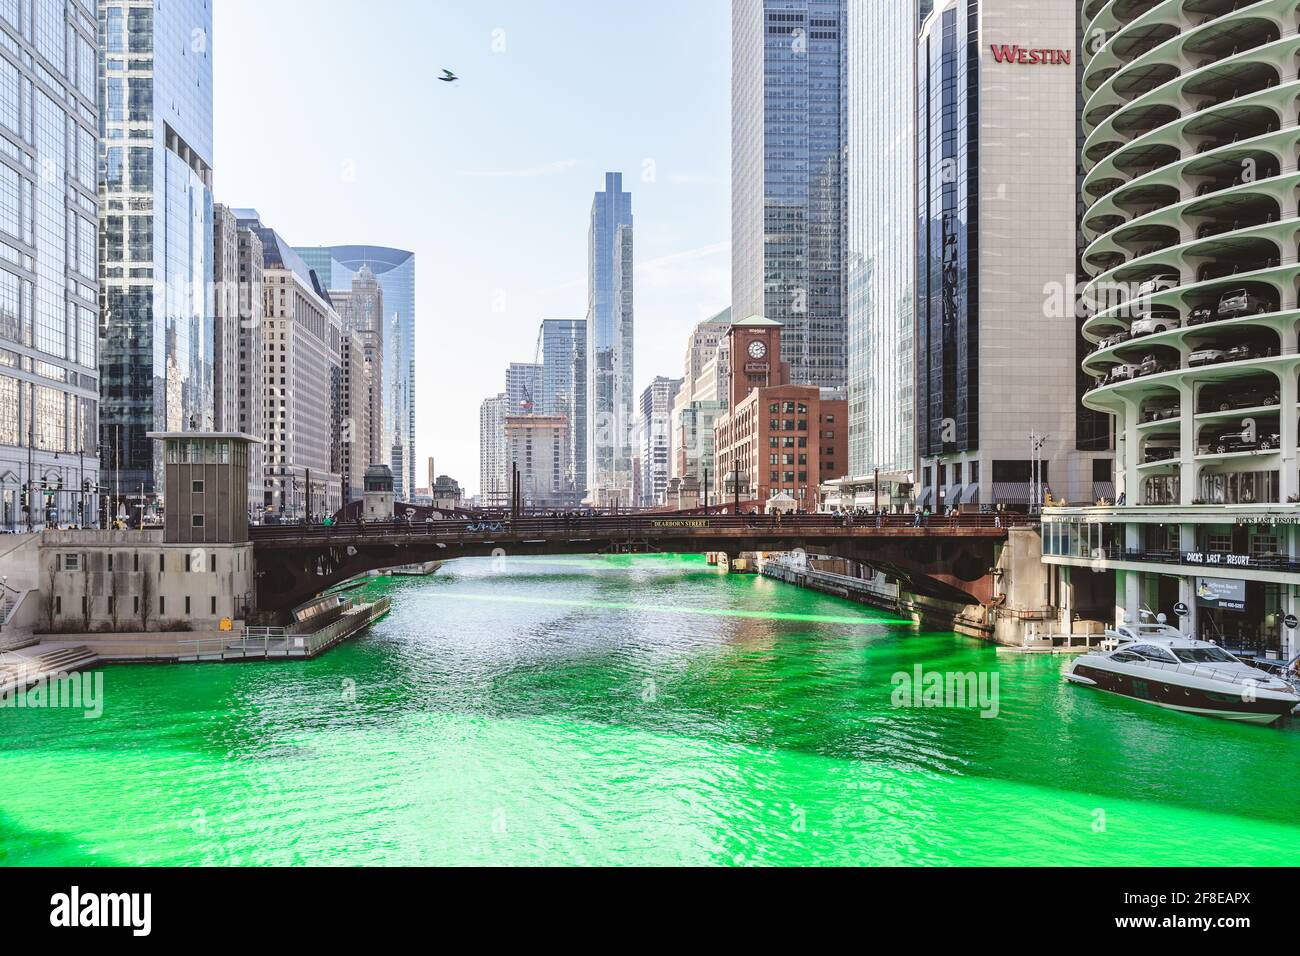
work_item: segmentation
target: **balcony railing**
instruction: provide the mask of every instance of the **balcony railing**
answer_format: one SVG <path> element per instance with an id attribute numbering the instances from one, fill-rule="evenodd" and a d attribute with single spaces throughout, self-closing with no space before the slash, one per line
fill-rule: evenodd
<path id="1" fill-rule="evenodd" d="M 1089 555 L 1067 554 L 1050 554 L 1046 556 L 1133 563 L 1175 565 L 1192 568 L 1235 571 L 1246 570 L 1291 573 L 1300 572 L 1300 562 L 1286 555 L 1272 554 L 1225 554 L 1217 552 L 1186 552 L 1156 549 L 1132 550 L 1116 546 L 1093 548 Z"/>

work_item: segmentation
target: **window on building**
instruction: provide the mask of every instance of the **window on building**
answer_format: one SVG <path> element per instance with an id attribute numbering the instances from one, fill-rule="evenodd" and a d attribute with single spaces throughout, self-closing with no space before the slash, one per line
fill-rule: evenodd
<path id="1" fill-rule="evenodd" d="M 194 514 L 192 517 L 192 528 L 198 529 L 204 527 L 205 516 L 201 514 Z"/>

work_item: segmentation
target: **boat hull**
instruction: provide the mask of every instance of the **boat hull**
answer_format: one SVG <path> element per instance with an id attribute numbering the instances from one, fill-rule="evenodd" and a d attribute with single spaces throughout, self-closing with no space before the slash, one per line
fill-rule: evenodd
<path id="1" fill-rule="evenodd" d="M 1149 675 L 1138 676 L 1091 665 L 1077 660 L 1064 677 L 1074 683 L 1179 711 L 1247 723 L 1271 724 L 1287 714 L 1296 706 L 1296 698 L 1261 691 L 1252 699 L 1245 699 L 1242 694 L 1184 685 Z"/>

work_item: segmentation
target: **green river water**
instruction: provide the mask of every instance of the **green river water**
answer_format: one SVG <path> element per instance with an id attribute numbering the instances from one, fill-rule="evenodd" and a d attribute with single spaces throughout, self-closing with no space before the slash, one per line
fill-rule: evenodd
<path id="1" fill-rule="evenodd" d="M 430 578 L 379 580 L 368 589 L 393 596 L 393 611 L 363 635 L 312 662 L 107 667 L 101 718 L 61 709 L 0 709 L 0 865 L 484 864 L 1122 864 L 1291 864 L 1300 852 L 1300 720 L 1264 729 L 1185 715 L 1062 683 L 1063 657 L 1004 655 L 974 640 L 926 632 L 861 606 L 754 576 L 725 576 L 694 556 L 455 561 Z M 999 709 L 895 707 L 893 676 L 919 664 L 928 671 L 997 674 Z"/>

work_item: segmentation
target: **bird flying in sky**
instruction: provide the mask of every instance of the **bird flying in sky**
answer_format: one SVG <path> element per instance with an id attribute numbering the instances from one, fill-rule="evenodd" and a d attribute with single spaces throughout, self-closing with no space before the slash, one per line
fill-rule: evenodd
<path id="1" fill-rule="evenodd" d="M 444 68 L 442 71 L 443 75 L 437 78 L 441 81 L 446 82 L 452 82 L 460 79 L 451 71 Z"/>

